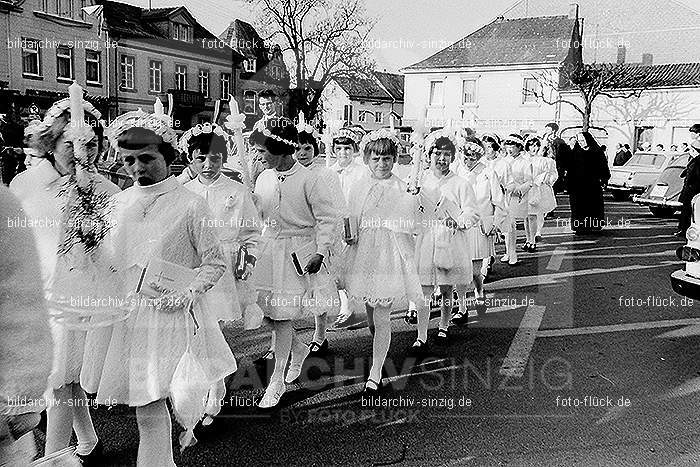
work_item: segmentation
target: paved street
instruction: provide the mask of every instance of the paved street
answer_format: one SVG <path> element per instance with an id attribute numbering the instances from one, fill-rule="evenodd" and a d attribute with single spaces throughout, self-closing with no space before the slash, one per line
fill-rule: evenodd
<path id="1" fill-rule="evenodd" d="M 669 274 L 680 267 L 673 252 L 682 241 L 672 236 L 677 220 L 653 218 L 646 208 L 606 199 L 607 229 L 599 236 L 573 236 L 568 230 L 568 199 L 559 196 L 559 207 L 547 222 L 539 252 L 522 254 L 520 266 L 495 265 L 495 280 L 486 285 L 491 307 L 484 318 L 473 316 L 469 328 L 456 329 L 449 347 L 432 349 L 432 357 L 418 362 L 403 356 L 416 334 L 397 314 L 386 373 L 394 388 L 371 401 L 360 396 L 372 343 L 366 328 L 330 333 L 331 355 L 325 360 L 309 360 L 302 385 L 289 390 L 277 411 L 265 414 L 252 407 L 262 395 L 263 384 L 251 361 L 265 350 L 270 338 L 267 332 L 245 333 L 233 328 L 226 335 L 240 361 L 240 370 L 229 383 L 229 398 L 221 416 L 211 426 L 198 431 L 199 444 L 174 458 L 179 465 L 582 465 L 696 465 L 700 462 L 699 393 L 700 307 L 685 302 L 670 289 Z M 113 465 L 134 464 L 138 434 L 133 410 L 119 407 L 96 410 L 95 423 Z M 302 335 L 310 340 L 310 328 Z"/>

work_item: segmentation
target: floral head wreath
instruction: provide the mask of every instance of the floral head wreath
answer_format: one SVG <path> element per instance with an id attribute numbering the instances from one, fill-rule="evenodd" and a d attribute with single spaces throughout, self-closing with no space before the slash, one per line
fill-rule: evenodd
<path id="1" fill-rule="evenodd" d="M 464 152 L 473 153 L 481 155 L 484 155 L 485 152 L 483 147 L 480 145 L 471 141 L 465 141 L 463 146 L 463 150 Z"/>
<path id="2" fill-rule="evenodd" d="M 363 155 L 366 146 L 369 142 L 374 141 L 381 139 L 387 139 L 394 143 L 398 149 L 401 144 L 394 131 L 390 129 L 386 128 L 375 130 L 370 132 L 363 137 L 359 145 L 359 152 Z"/>
<path id="3" fill-rule="evenodd" d="M 521 135 L 514 134 L 510 134 L 504 139 L 503 144 L 506 144 L 519 145 L 524 148 L 525 142 L 524 144 L 524 140 Z"/>
<path id="4" fill-rule="evenodd" d="M 296 148 L 298 145 L 297 143 L 292 141 L 273 134 L 268 128 L 264 128 L 261 132 L 265 137 L 272 139 L 276 141 L 281 142 L 288 145 Z"/>
<path id="5" fill-rule="evenodd" d="M 439 129 L 428 134 L 425 139 L 423 146 L 426 152 L 429 153 L 432 149 L 438 139 L 442 138 L 446 138 L 450 140 L 455 147 L 455 152 L 460 151 L 464 146 L 466 142 L 462 136 L 455 133 L 446 129 Z"/>
<path id="6" fill-rule="evenodd" d="M 150 130 L 162 138 L 164 143 L 170 144 L 177 152 L 178 148 L 178 143 L 176 131 L 172 129 L 170 117 L 166 115 L 157 113 L 151 114 L 146 112 L 139 108 L 138 110 L 125 113 L 116 118 L 105 131 L 110 143 L 114 148 L 118 147 L 118 139 L 123 133 L 132 128 L 138 127 Z"/>
<path id="7" fill-rule="evenodd" d="M 178 144 L 179 149 L 190 159 L 189 148 L 189 142 L 191 138 L 204 134 L 214 134 L 223 137 L 227 144 L 227 149 L 230 153 L 231 148 L 230 141 L 230 135 L 222 128 L 218 125 L 210 123 L 206 123 L 202 124 L 198 124 L 194 126 L 181 135 Z"/>
<path id="8" fill-rule="evenodd" d="M 332 136 L 333 140 L 340 138 L 348 138 L 352 140 L 356 144 L 360 144 L 362 137 L 355 131 L 347 127 L 343 127 L 334 132 Z"/>
<path id="9" fill-rule="evenodd" d="M 62 115 L 70 111 L 70 98 L 65 98 L 56 102 L 49 108 L 41 121 L 32 121 L 25 131 L 25 136 L 34 135 L 39 135 L 48 131 L 57 119 Z M 85 113 L 90 115 L 96 119 L 100 125 L 104 127 L 104 121 L 100 112 L 89 102 L 85 100 L 82 100 L 82 106 Z"/>

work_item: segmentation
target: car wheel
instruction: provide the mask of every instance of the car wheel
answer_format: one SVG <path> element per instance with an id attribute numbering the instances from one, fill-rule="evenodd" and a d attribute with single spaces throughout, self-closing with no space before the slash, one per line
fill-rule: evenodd
<path id="1" fill-rule="evenodd" d="M 629 199 L 629 194 L 626 192 L 616 191 L 612 191 L 612 193 L 614 200 L 619 201 L 625 201 Z"/>
<path id="2" fill-rule="evenodd" d="M 671 208 L 658 207 L 650 206 L 649 209 L 654 217 L 658 217 L 663 218 L 672 217 L 675 212 L 675 210 Z"/>

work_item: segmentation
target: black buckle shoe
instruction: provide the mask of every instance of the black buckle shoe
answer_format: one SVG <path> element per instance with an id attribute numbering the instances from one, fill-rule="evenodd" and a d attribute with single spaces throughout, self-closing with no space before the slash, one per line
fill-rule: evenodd
<path id="1" fill-rule="evenodd" d="M 74 454 L 80 461 L 82 465 L 86 467 L 103 465 L 103 450 L 104 452 L 102 441 L 98 439 L 98 441 L 93 449 L 89 454 L 83 455 L 76 453 Z"/>
<path id="2" fill-rule="evenodd" d="M 313 340 L 308 346 L 310 350 L 309 355 L 312 356 L 323 356 L 328 353 L 329 345 L 328 340 L 325 338 L 321 344 L 319 344 Z"/>

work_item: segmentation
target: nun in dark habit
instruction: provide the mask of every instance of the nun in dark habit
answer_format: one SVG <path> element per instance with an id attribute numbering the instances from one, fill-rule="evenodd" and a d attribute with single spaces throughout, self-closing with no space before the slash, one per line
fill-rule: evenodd
<path id="1" fill-rule="evenodd" d="M 610 177 L 610 173 L 606 156 L 601 148 L 589 132 L 585 131 L 577 133 L 575 146 L 570 152 L 566 165 L 568 177 L 568 193 L 570 198 L 571 212 L 571 228 L 577 235 L 599 231 L 606 223 L 604 216 L 603 187 Z"/>

